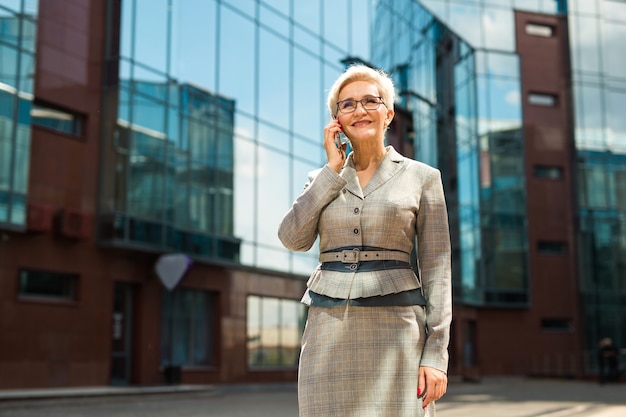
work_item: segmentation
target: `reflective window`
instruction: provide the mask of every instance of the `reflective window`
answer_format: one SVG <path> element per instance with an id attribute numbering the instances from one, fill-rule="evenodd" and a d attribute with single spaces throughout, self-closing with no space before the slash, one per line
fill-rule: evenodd
<path id="1" fill-rule="evenodd" d="M 37 1 L 5 1 L 0 1 L 0 226 L 7 225 L 13 228 L 24 228 L 26 223 L 26 207 L 30 154 L 31 114 L 35 60 Z"/>
<path id="2" fill-rule="evenodd" d="M 544 37 L 552 37 L 554 33 L 554 27 L 549 25 L 545 25 L 536 23 L 527 23 L 525 26 L 525 30 L 527 34 L 535 36 Z"/>
<path id="3" fill-rule="evenodd" d="M 539 106 L 554 107 L 557 103 L 557 98 L 554 94 L 542 93 L 532 92 L 528 94 L 528 100 L 529 104 Z"/>
<path id="4" fill-rule="evenodd" d="M 211 292 L 177 288 L 172 291 L 163 291 L 161 315 L 161 366 L 206 366 L 215 364 L 214 341 L 216 337 L 214 324 L 216 320 L 217 308 L 217 296 Z"/>
<path id="5" fill-rule="evenodd" d="M 81 137 L 84 135 L 84 125 L 85 119 L 84 115 L 72 111 L 51 107 L 41 103 L 35 103 L 31 109 L 31 124 L 50 129 L 59 132 L 74 136 Z"/>
<path id="6" fill-rule="evenodd" d="M 306 307 L 299 301 L 257 296 L 248 296 L 247 305 L 247 334 L 248 368 L 293 368 L 298 366 L 301 336 L 306 318 Z"/>

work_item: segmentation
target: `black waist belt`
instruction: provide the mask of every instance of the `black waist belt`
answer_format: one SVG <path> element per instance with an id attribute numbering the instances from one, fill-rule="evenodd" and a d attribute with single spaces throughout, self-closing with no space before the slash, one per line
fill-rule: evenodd
<path id="1" fill-rule="evenodd" d="M 410 254 L 402 251 L 393 250 L 371 247 L 346 247 L 320 253 L 319 260 L 322 263 L 320 269 L 341 272 L 353 272 L 357 271 L 364 272 L 375 271 L 389 269 L 410 269 Z"/>
<path id="2" fill-rule="evenodd" d="M 304 304 L 311 306 L 328 307 L 344 306 L 349 302 L 351 306 L 370 307 L 399 306 L 410 306 L 417 305 L 426 306 L 426 301 L 422 293 L 420 287 L 419 289 L 410 290 L 392 294 L 377 296 L 348 299 L 335 298 L 313 292 L 307 289 L 303 300 Z"/>

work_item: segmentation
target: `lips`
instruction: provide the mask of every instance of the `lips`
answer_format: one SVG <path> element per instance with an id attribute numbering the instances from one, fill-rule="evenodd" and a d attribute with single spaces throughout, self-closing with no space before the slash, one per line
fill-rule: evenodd
<path id="1" fill-rule="evenodd" d="M 366 120 L 362 120 L 357 122 L 356 122 L 351 125 L 354 127 L 360 127 L 365 126 L 371 124 L 371 121 Z"/>

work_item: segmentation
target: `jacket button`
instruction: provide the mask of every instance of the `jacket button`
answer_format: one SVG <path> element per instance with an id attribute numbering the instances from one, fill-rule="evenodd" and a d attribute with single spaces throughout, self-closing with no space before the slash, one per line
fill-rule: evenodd
<path id="1" fill-rule="evenodd" d="M 357 234 L 358 236 L 359 232 L 359 230 L 360 229 L 356 228 L 353 230 L 354 234 Z"/>
<path id="2" fill-rule="evenodd" d="M 353 212 L 355 213 L 353 214 L 358 214 L 360 211 L 361 210 L 357 207 L 358 208 L 354 208 Z"/>

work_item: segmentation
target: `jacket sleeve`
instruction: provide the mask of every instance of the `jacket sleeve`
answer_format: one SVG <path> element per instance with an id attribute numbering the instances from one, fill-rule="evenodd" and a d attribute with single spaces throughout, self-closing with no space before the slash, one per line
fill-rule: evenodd
<path id="1" fill-rule="evenodd" d="M 448 362 L 449 329 L 452 317 L 451 250 L 447 211 L 440 171 L 436 170 L 428 179 L 424 185 L 422 191 L 416 225 L 417 229 L 417 246 L 419 271 L 424 295 L 427 301 L 426 312 L 426 325 L 427 337 L 420 365 L 432 367 L 447 372 Z"/>
<path id="2" fill-rule="evenodd" d="M 306 251 L 311 248 L 318 236 L 318 222 L 321 212 L 330 202 L 334 200 L 347 182 L 327 165 L 323 168 L 311 174 L 303 192 L 295 201 L 289 211 L 285 215 L 278 226 L 278 236 L 283 245 L 288 249 L 295 251 Z"/>

